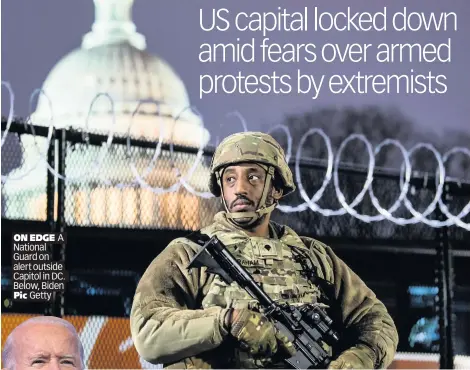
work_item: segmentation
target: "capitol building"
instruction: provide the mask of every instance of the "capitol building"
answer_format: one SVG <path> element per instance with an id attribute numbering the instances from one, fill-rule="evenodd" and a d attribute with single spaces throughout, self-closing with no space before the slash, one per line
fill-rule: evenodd
<path id="1" fill-rule="evenodd" d="M 188 186 L 196 192 L 208 192 L 209 173 L 207 164 L 195 162 L 195 154 L 162 150 L 156 158 L 155 153 L 159 140 L 196 149 L 207 144 L 210 137 L 199 116 L 192 110 L 187 91 L 182 80 L 167 62 L 146 50 L 146 37 L 138 32 L 132 18 L 133 0 L 95 0 L 95 20 L 89 32 L 83 36 L 81 46 L 67 54 L 52 68 L 43 84 L 36 109 L 31 116 L 31 123 L 40 126 L 70 129 L 83 134 L 84 140 L 75 142 L 67 141 L 65 168 L 66 185 L 65 196 L 66 224 L 72 226 L 110 226 L 196 230 L 209 222 L 213 214 L 207 207 L 216 209 L 215 199 L 205 199 L 178 185 L 178 176 L 185 176 L 196 163 L 193 175 L 187 178 Z M 12 219 L 47 220 L 47 171 L 58 171 L 57 160 L 55 169 L 46 167 L 47 137 L 20 135 L 23 165 L 8 174 L 9 178 L 4 184 L 2 191 L 7 200 L 4 216 Z M 88 143 L 86 133 L 131 139 L 127 145 L 115 144 L 98 146 Z M 134 139 L 153 143 L 146 148 L 132 145 Z M 55 179 L 57 199 L 58 175 Z"/>

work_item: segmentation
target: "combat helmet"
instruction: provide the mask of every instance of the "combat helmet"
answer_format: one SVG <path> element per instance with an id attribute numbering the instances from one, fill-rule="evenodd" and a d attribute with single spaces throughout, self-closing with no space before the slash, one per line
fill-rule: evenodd
<path id="1" fill-rule="evenodd" d="M 221 196 L 229 218 L 236 222 L 237 219 L 244 219 L 251 217 L 250 221 L 243 225 L 250 225 L 254 223 L 264 215 L 273 211 L 277 204 L 275 203 L 268 207 L 266 206 L 266 202 L 271 183 L 275 176 L 279 178 L 278 182 L 283 191 L 284 196 L 296 190 L 292 173 L 286 161 L 284 150 L 276 140 L 268 134 L 260 132 L 241 132 L 229 136 L 222 141 L 217 148 L 213 156 L 210 169 L 210 180 L 209 187 L 212 194 L 218 197 Z M 223 190 L 221 180 L 221 174 L 223 169 L 230 165 L 241 163 L 251 163 L 249 162 L 258 164 L 266 170 L 267 174 L 261 199 L 258 208 L 255 212 L 230 212 L 223 196 Z"/>

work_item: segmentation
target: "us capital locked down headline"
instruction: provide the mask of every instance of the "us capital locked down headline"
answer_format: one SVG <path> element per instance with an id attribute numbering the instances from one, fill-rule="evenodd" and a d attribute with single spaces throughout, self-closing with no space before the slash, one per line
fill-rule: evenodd
<path id="1" fill-rule="evenodd" d="M 13 233 L 12 238 L 12 287 L 12 301 L 52 302 L 54 294 L 54 292 L 65 292 L 66 285 L 69 276 L 65 268 L 65 261 L 54 258 L 58 254 L 53 252 L 55 247 L 67 244 L 67 238 L 66 233 Z"/>

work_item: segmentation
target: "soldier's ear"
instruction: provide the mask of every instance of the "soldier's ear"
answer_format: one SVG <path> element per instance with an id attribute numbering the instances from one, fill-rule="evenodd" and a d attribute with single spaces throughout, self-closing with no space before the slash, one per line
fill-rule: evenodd
<path id="1" fill-rule="evenodd" d="M 283 192 L 282 188 L 279 188 L 279 189 L 273 186 L 272 191 L 272 195 L 274 199 L 275 200 L 277 201 L 281 199 L 283 194 Z"/>
<path id="2" fill-rule="evenodd" d="M 283 183 L 280 176 L 277 170 L 272 178 L 272 191 L 271 193 L 275 201 L 277 201 L 282 198 L 283 194 Z"/>

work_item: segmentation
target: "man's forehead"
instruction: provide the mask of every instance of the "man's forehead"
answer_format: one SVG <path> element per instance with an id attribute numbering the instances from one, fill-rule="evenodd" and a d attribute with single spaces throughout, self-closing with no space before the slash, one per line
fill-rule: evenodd
<path id="1" fill-rule="evenodd" d="M 264 169 L 259 165 L 255 163 L 251 163 L 247 162 L 248 163 L 239 163 L 232 165 L 227 166 L 225 169 L 226 172 L 235 171 L 238 169 L 239 170 L 244 170 L 248 171 L 253 170 L 260 171 L 264 171 Z"/>
<path id="2" fill-rule="evenodd" d="M 33 322 L 27 323 L 17 331 L 23 334 L 36 334 L 40 335 L 45 332 L 54 333 L 60 333 L 65 336 L 66 334 L 71 335 L 70 331 L 63 325 L 57 323 L 41 322 Z"/>
<path id="3" fill-rule="evenodd" d="M 60 347 L 70 349 L 75 349 L 78 345 L 75 337 L 65 326 L 54 324 L 34 323 L 21 328 L 18 332 L 15 333 L 14 341 L 22 347 L 22 351 L 29 348 L 29 352 L 40 352 L 51 345 L 55 347 L 60 344 Z"/>

